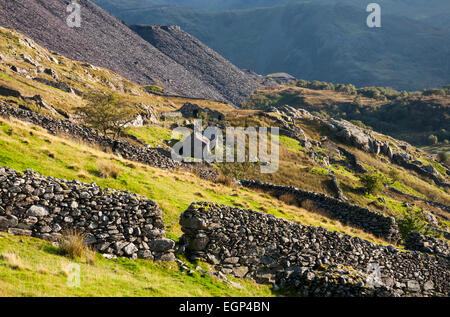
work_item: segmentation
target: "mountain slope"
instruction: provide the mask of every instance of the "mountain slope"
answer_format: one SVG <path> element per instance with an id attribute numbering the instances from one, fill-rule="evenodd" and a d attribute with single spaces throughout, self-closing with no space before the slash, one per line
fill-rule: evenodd
<path id="1" fill-rule="evenodd" d="M 189 8 L 168 6 L 153 6 L 144 8 L 112 11 L 128 24 L 177 24 L 241 68 L 248 68 L 260 73 L 288 72 L 298 78 L 322 80 L 332 82 L 352 83 L 358 86 L 391 86 L 400 90 L 417 90 L 426 88 L 443 86 L 450 81 L 448 58 L 450 45 L 449 29 L 432 27 L 428 22 L 410 18 L 420 18 L 411 14 L 412 8 L 407 9 L 406 2 L 382 13 L 382 29 L 371 29 L 366 26 L 367 13 L 365 7 L 338 3 L 307 2 L 293 5 L 243 10 L 212 12 Z M 438 10 L 439 6 L 430 6 L 435 9 L 428 11 L 425 17 Z"/>
<path id="2" fill-rule="evenodd" d="M 211 49 L 192 36 L 182 30 L 176 26 L 134 25 L 130 28 L 162 52 L 184 67 L 197 78 L 205 82 L 211 83 L 212 86 L 223 95 L 227 94 L 228 98 L 234 102 L 238 103 L 251 94 L 258 86 L 255 82 L 248 80 L 244 81 L 242 71 Z"/>
<path id="3" fill-rule="evenodd" d="M 235 86 L 228 88 L 225 82 L 219 93 L 209 82 L 204 82 L 192 74 L 184 67 L 173 60 L 142 39 L 125 25 L 89 1 L 85 0 L 79 1 L 81 7 L 82 22 L 80 28 L 69 28 L 66 23 L 66 10 L 67 2 L 62 0 L 14 1 L 0 0 L 0 25 L 8 28 L 15 29 L 34 39 L 37 43 L 72 59 L 80 60 L 110 69 L 139 84 L 156 84 L 172 92 L 193 97 L 201 97 L 237 103 L 250 93 L 247 89 L 235 91 Z M 239 73 L 234 79 L 240 81 L 237 86 L 248 87 L 257 87 L 252 79 L 243 73 Z M 230 91 L 239 96 L 238 98 L 229 98 Z"/>

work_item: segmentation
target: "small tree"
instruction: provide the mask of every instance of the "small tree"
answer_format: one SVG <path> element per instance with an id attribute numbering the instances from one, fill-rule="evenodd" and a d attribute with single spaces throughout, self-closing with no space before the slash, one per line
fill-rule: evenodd
<path id="1" fill-rule="evenodd" d="M 122 133 L 124 128 L 135 119 L 138 111 L 136 107 L 128 103 L 116 93 L 105 93 L 101 91 L 94 91 L 85 95 L 84 98 L 87 102 L 86 106 L 76 108 L 77 113 L 85 124 L 100 131 L 105 134 L 112 133 L 115 138 L 119 136 Z"/>
<path id="2" fill-rule="evenodd" d="M 398 224 L 400 235 L 404 241 L 411 232 L 419 232 L 426 235 L 431 235 L 432 231 L 430 230 L 427 222 L 423 219 L 423 215 L 418 211 L 409 210 L 405 214 L 402 219 L 400 219 Z"/>
<path id="3" fill-rule="evenodd" d="M 445 164 L 450 165 L 450 154 L 448 152 L 440 151 L 439 153 L 438 151 L 437 157 L 438 161 Z"/>
<path id="4" fill-rule="evenodd" d="M 429 143 L 432 145 L 434 145 L 438 143 L 438 139 L 437 136 L 433 135 L 430 135 L 428 138 Z"/>
<path id="5" fill-rule="evenodd" d="M 365 173 L 360 179 L 363 185 L 363 189 L 366 194 L 374 194 L 382 190 L 384 187 L 381 176 L 375 173 Z"/>
<path id="6" fill-rule="evenodd" d="M 394 169 L 390 169 L 389 174 L 390 179 L 391 177 L 391 184 L 395 184 L 394 183 L 399 181 L 400 176 L 400 172 L 399 174 L 398 170 Z"/>

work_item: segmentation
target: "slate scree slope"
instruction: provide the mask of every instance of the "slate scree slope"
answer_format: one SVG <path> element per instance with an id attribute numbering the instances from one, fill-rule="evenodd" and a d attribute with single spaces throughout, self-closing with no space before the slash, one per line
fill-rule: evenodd
<path id="1" fill-rule="evenodd" d="M 81 7 L 81 27 L 70 28 L 66 22 L 68 14 L 66 10 L 69 0 L 24 0 L 18 1 L 0 0 L 0 26 L 16 30 L 28 36 L 44 47 L 72 59 L 78 60 L 113 70 L 126 78 L 139 84 L 156 84 L 171 92 L 186 96 L 218 100 L 237 105 L 250 95 L 259 86 L 252 78 L 194 38 L 181 31 L 162 33 L 157 42 L 162 51 L 143 39 L 126 25 L 88 0 L 78 0 Z M 185 54 L 192 54 L 193 58 L 187 59 Z"/>

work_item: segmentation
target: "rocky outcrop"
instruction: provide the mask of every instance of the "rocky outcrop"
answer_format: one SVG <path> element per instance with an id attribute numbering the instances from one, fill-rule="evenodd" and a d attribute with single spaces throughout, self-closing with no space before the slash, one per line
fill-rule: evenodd
<path id="1" fill-rule="evenodd" d="M 376 236 L 395 243 L 399 240 L 399 234 L 398 227 L 394 218 L 385 216 L 374 211 L 333 198 L 323 194 L 300 190 L 294 187 L 280 186 L 253 180 L 240 180 L 241 185 L 253 189 L 262 190 L 268 192 L 277 197 L 287 194 L 293 195 L 299 204 L 307 200 L 311 201 L 315 204 L 316 208 L 326 212 L 332 218 L 339 220 L 342 224 L 349 225 L 359 228 Z"/>
<path id="2" fill-rule="evenodd" d="M 400 147 L 399 152 L 395 153 L 388 141 L 381 141 L 377 139 L 376 133 L 359 127 L 345 120 L 327 120 L 314 116 L 304 109 L 296 109 L 287 105 L 276 108 L 271 108 L 270 111 L 278 114 L 278 117 L 268 114 L 264 114 L 279 123 L 287 133 L 287 135 L 298 140 L 304 144 L 308 144 L 306 136 L 304 138 L 295 123 L 295 119 L 311 120 L 317 122 L 331 131 L 331 137 L 345 144 L 352 146 L 368 153 L 387 156 L 392 162 L 404 168 L 415 172 L 424 177 L 430 178 L 439 186 L 448 188 L 450 185 L 446 180 L 442 180 L 438 172 L 432 165 L 421 166 L 421 162 L 417 162 L 411 161 L 411 156 L 407 153 L 407 149 L 406 145 Z M 366 169 L 359 163 L 357 157 L 341 147 L 339 149 L 348 159 L 356 172 L 365 173 Z"/>
<path id="3" fill-rule="evenodd" d="M 360 173 L 365 173 L 368 171 L 367 170 L 360 162 L 356 155 L 345 149 L 341 147 L 338 147 L 338 149 L 347 159 L 350 166 L 355 172 Z"/>
<path id="4" fill-rule="evenodd" d="M 240 277 L 252 278 L 262 283 L 274 283 L 281 287 L 290 288 L 308 296 L 336 296 L 343 295 L 364 296 L 368 295 L 395 296 L 448 296 L 450 291 L 450 273 L 448 261 L 441 257 L 433 257 L 422 253 L 400 250 L 392 246 L 377 245 L 371 242 L 337 232 L 332 232 L 320 227 L 311 227 L 287 221 L 262 213 L 210 203 L 194 203 L 181 215 L 180 222 L 184 234 L 181 240 L 191 258 L 202 258 L 214 265 L 220 271 Z M 344 272 L 341 276 L 335 272 Z"/>
<path id="5" fill-rule="evenodd" d="M 353 146 L 362 150 L 369 153 L 378 154 L 382 154 L 392 158 L 392 151 L 388 143 L 379 141 L 368 131 L 364 130 L 357 126 L 349 122 L 344 120 L 340 120 L 340 121 L 332 119 L 326 124 L 330 130 L 334 132 L 333 136 L 341 141 L 346 144 Z"/>
<path id="6" fill-rule="evenodd" d="M 101 188 L 94 183 L 89 184 L 78 181 L 69 181 L 40 175 L 32 170 L 28 170 L 23 173 L 0 166 L 0 230 L 19 235 L 36 237 L 51 241 L 58 241 L 65 229 L 74 229 L 85 234 L 85 242 L 93 246 L 98 252 L 105 253 L 107 257 L 120 256 L 168 261 L 174 261 L 174 241 L 164 238 L 164 224 L 161 216 L 162 212 L 154 201 L 128 192 Z"/>
<path id="7" fill-rule="evenodd" d="M 60 81 L 54 81 L 46 79 L 46 78 L 37 77 L 32 79 L 35 81 L 51 87 L 61 90 L 65 92 L 81 95 L 81 92 L 77 90 L 70 87 L 67 83 Z"/>

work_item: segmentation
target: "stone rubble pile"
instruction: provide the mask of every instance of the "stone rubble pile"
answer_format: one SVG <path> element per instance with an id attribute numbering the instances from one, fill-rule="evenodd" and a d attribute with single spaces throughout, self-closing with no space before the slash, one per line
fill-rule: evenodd
<path id="1" fill-rule="evenodd" d="M 167 261 L 174 261 L 175 242 L 163 237 L 165 233 L 162 212 L 154 201 L 148 199 L 129 192 L 101 188 L 94 183 L 90 184 L 42 176 L 30 169 L 23 173 L 4 167 L 0 167 L 0 231 L 6 231 L 12 234 L 35 237 L 51 241 L 58 241 L 66 229 L 74 229 L 85 235 L 85 241 L 107 257 L 123 256 L 131 258 L 140 258 Z"/>
<path id="2" fill-rule="evenodd" d="M 313 296 L 449 296 L 450 288 L 450 273 L 448 260 L 442 257 L 435 257 L 417 252 L 406 251 L 390 246 L 377 245 L 371 242 L 337 232 L 332 232 L 320 227 L 304 226 L 261 213 L 212 203 L 194 203 L 181 215 L 180 222 L 184 234 L 180 241 L 185 244 L 184 248 L 192 259 L 205 259 L 225 274 L 232 274 L 238 277 L 252 278 L 261 283 L 273 283 L 280 287 L 292 288 L 302 294 Z"/>

